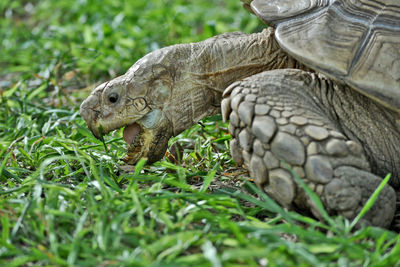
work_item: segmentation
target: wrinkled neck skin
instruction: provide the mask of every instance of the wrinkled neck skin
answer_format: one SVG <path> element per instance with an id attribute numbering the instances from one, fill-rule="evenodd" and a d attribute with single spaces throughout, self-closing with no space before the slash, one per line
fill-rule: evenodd
<path id="1" fill-rule="evenodd" d="M 220 104 L 223 90 L 233 82 L 268 69 L 298 67 L 299 64 L 280 49 L 274 38 L 273 29 L 269 28 L 260 33 L 251 34 L 237 33 L 228 33 L 216 36 L 198 43 L 184 44 L 175 45 L 157 50 L 145 56 L 134 64 L 125 74 L 97 87 L 88 98 L 81 104 L 81 114 L 96 137 L 100 137 L 101 133 L 99 129 L 104 133 L 126 126 L 124 132 L 124 138 L 129 144 L 128 155 L 125 161 L 133 165 L 142 157 L 150 158 L 149 163 L 160 159 L 164 154 L 169 138 L 180 133 L 205 117 L 220 112 Z"/>
<path id="2" fill-rule="evenodd" d="M 286 67 L 297 64 L 293 59 L 287 56 L 282 56 L 282 52 L 273 37 L 273 30 L 269 29 L 257 34 L 231 33 L 222 34 L 198 43 L 178 45 L 167 47 L 155 52 L 158 60 L 144 58 L 133 66 L 126 74 L 127 78 L 131 76 L 140 78 L 143 74 L 138 75 L 137 65 L 150 63 L 152 69 L 158 69 L 154 72 L 153 83 L 149 88 L 148 97 L 154 108 L 160 108 L 172 124 L 173 136 L 178 134 L 207 116 L 219 113 L 222 93 L 226 87 L 235 81 L 266 70 Z"/>

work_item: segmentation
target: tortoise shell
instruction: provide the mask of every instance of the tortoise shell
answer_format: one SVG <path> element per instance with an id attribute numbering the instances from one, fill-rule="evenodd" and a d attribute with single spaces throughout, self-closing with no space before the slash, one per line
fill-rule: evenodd
<path id="1" fill-rule="evenodd" d="M 275 27 L 275 37 L 282 48 L 296 59 L 308 66 L 338 81 L 343 82 L 367 96 L 396 111 L 400 112 L 400 0 L 253 0 L 250 5 L 254 13 L 262 20 L 268 24 Z"/>

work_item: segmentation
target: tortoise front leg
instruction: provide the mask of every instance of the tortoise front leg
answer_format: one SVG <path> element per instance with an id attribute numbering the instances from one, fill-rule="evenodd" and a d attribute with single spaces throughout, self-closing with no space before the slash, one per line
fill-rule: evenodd
<path id="1" fill-rule="evenodd" d="M 326 106 L 318 96 L 323 92 L 333 92 L 341 87 L 334 84 L 323 76 L 292 69 L 263 72 L 233 84 L 224 92 L 224 99 L 222 103 L 222 111 L 225 119 L 230 119 L 229 129 L 232 135 L 231 150 L 234 160 L 239 164 L 245 164 L 258 187 L 284 206 L 312 212 L 316 217 L 321 218 L 310 199 L 292 177 L 289 167 L 320 197 L 328 213 L 352 219 L 356 216 L 382 179 L 371 172 L 370 165 L 362 147 L 357 141 L 350 139 L 341 128 L 340 124 L 332 111 L 333 107 Z M 364 218 L 364 222 L 377 226 L 389 227 L 394 215 L 396 196 L 392 187 L 388 185 L 384 189 L 373 207 Z"/>

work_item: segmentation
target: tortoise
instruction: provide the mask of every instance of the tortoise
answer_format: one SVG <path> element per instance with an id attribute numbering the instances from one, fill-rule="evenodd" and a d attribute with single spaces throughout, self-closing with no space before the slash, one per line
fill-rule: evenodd
<path id="1" fill-rule="evenodd" d="M 90 129 L 96 137 L 124 126 L 123 136 L 128 145 L 125 162 L 133 164 L 145 156 L 150 164 L 162 158 L 167 148 L 168 140 L 205 117 L 221 112 L 224 119 L 229 121 L 231 155 L 236 163 L 248 169 L 257 186 L 285 207 L 311 213 L 321 219 L 319 212 L 293 177 L 297 175 L 320 197 L 328 213 L 351 219 L 355 217 L 386 174 L 391 173 L 389 184 L 385 186 L 376 202 L 363 219 L 362 223 L 389 228 L 396 210 L 396 195 L 400 190 L 400 5 L 398 0 L 252 0 L 244 0 L 244 6 L 270 26 L 258 33 L 248 34 L 237 32 L 221 34 L 198 43 L 178 44 L 151 52 L 136 62 L 125 74 L 98 86 L 81 105 L 80 112 Z"/>

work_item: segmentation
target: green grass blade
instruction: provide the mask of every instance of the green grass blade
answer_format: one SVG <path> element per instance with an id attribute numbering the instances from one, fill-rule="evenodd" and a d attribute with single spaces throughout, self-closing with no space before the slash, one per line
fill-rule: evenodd
<path id="1" fill-rule="evenodd" d="M 391 174 L 388 174 L 382 181 L 370 197 L 367 201 L 364 206 L 359 213 L 353 220 L 350 225 L 349 230 L 353 229 L 354 227 L 362 218 L 371 208 L 379 196 L 380 193 L 388 182 L 391 176 Z"/>
<path id="2" fill-rule="evenodd" d="M 203 182 L 203 184 L 200 189 L 200 192 L 205 192 L 207 190 L 211 183 L 214 178 L 215 175 L 217 171 L 215 168 L 209 172 L 205 178 Z"/>
<path id="3" fill-rule="evenodd" d="M 285 164 L 287 169 L 289 170 L 296 181 L 300 186 L 306 193 L 314 204 L 319 213 L 326 222 L 334 229 L 336 228 L 336 224 L 326 211 L 320 199 L 317 194 L 312 191 L 304 182 L 289 166 Z"/>

